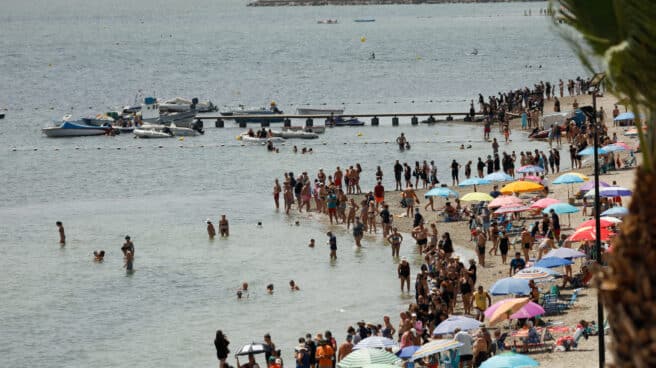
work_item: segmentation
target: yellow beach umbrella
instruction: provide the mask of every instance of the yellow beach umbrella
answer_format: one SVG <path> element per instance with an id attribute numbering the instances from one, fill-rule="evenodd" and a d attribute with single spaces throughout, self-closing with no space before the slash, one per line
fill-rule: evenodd
<path id="1" fill-rule="evenodd" d="M 510 318 L 512 314 L 518 311 L 527 304 L 529 303 L 530 299 L 526 297 L 524 298 L 518 298 L 505 300 L 498 305 L 492 314 L 489 318 L 489 324 L 492 325 Z"/>
<path id="2" fill-rule="evenodd" d="M 487 202 L 492 201 L 494 198 L 489 195 L 489 194 L 481 192 L 472 192 L 467 194 L 460 198 L 461 201 L 474 201 L 481 202 L 479 201 Z"/>
<path id="3" fill-rule="evenodd" d="M 589 181 L 590 179 L 589 177 L 583 174 L 575 172 L 570 172 L 572 173 L 568 173 L 568 174 L 577 176 L 584 180 L 585 181 Z"/>
<path id="4" fill-rule="evenodd" d="M 544 187 L 540 184 L 529 181 L 516 181 L 506 185 L 500 189 L 500 192 L 504 194 L 520 193 L 529 192 L 534 192 L 544 190 Z"/>

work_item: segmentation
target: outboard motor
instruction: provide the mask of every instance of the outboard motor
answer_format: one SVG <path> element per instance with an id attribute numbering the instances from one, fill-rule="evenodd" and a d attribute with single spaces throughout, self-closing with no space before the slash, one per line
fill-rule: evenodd
<path id="1" fill-rule="evenodd" d="M 201 119 L 197 119 L 192 123 L 191 128 L 201 134 L 204 134 L 203 125 L 203 123 Z"/>

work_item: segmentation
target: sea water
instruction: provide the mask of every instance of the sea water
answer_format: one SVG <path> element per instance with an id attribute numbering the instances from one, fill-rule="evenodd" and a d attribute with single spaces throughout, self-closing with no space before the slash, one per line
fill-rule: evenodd
<path id="1" fill-rule="evenodd" d="M 315 215 L 287 216 L 274 210 L 271 195 L 274 177 L 281 179 L 284 171 L 316 173 L 359 163 L 363 166 L 362 186 L 365 191 L 373 189 L 375 166 L 383 167 L 385 187 L 391 188 L 393 161 L 435 160 L 441 182 L 450 183 L 447 167 L 454 157 L 462 164 L 491 153 L 480 126 L 448 123 L 413 128 L 405 118 L 397 128 L 384 118 L 380 127 L 331 128 L 316 141 L 288 141 L 276 155 L 259 146 L 243 145 L 234 137 L 243 131 L 230 123 L 222 130 L 206 126 L 206 135 L 178 140 L 135 140 L 131 136 L 48 139 L 39 130 L 65 113 L 81 116 L 107 111 L 134 102 L 135 94 L 208 98 L 221 106 L 263 106 L 273 100 L 288 113 L 304 105 L 342 107 L 348 112 L 466 111 L 479 91 L 486 95 L 544 80 L 553 82 L 583 74 L 577 59 L 543 16 L 523 17 L 524 9 L 546 7 L 546 3 L 408 6 L 269 8 L 247 8 L 244 1 L 113 1 L 11 1 L 0 14 L 0 107 L 10 109 L 0 124 L 0 159 L 2 171 L 0 187 L 0 366 L 106 367 L 123 366 L 154 367 L 209 366 L 217 364 L 212 342 L 216 328 L 227 333 L 233 350 L 270 332 L 289 365 L 297 337 L 330 329 L 341 341 L 347 326 L 361 319 L 377 323 L 385 313 L 395 317 L 413 298 L 400 292 L 390 248 L 379 239 L 367 237 L 361 250 L 354 249 L 352 238 L 343 228 L 320 224 Z M 230 219 L 231 237 L 209 241 L 205 231 L 206 217 L 217 223 L 220 213 Z M 135 273 L 126 275 L 120 250 L 124 235 L 131 235 L 136 247 Z M 501 151 L 524 150 L 537 147 L 517 131 L 510 146 L 501 145 Z M 338 261 L 329 262 L 325 231 L 334 230 L 338 237 Z M 392 143 L 402 130 L 408 136 L 413 149 L 400 153 Z M 401 250 L 417 271 L 420 258 L 408 239 Z M 243 280 L 250 283 L 250 297 L 238 301 L 234 293 Z M 64 221 L 68 244 L 60 248 L 55 224 Z M 92 251 L 102 249 L 107 253 L 103 264 L 92 263 Z M 313 147 L 312 155 L 292 154 L 292 145 Z M 338 18 L 339 25 L 318 25 L 317 19 Z M 292 294 L 286 284 L 293 278 L 302 289 Z M 376 17 L 376 23 L 353 23 L 360 16 Z M 267 296 L 264 286 L 273 282 L 276 293 Z M 307 248 L 310 237 L 316 239 L 316 249 Z M 473 146 L 463 151 L 458 149 L 461 144 Z"/>

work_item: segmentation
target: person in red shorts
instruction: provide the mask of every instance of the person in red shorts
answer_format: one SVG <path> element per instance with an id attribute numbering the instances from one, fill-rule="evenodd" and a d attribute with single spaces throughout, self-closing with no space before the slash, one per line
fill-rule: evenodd
<path id="1" fill-rule="evenodd" d="M 385 191 L 381 181 L 378 181 L 376 186 L 374 188 L 374 196 L 376 207 L 376 209 L 378 209 L 378 205 L 384 201 L 384 199 Z"/>

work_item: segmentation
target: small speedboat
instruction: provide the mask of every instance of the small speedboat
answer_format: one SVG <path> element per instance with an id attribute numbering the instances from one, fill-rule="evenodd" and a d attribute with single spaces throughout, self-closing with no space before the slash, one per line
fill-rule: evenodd
<path id="1" fill-rule="evenodd" d="M 359 19 L 355 19 L 354 22 L 362 23 L 369 22 L 374 22 L 376 21 L 375 18 L 357 18 Z"/>
<path id="2" fill-rule="evenodd" d="M 321 134 L 325 133 L 325 126 L 312 126 L 308 127 L 298 126 L 292 126 L 288 127 L 283 127 L 282 130 L 285 131 L 303 131 L 312 133 Z"/>
<path id="3" fill-rule="evenodd" d="M 52 127 L 43 128 L 42 131 L 47 137 L 68 137 L 87 136 L 102 135 L 106 134 L 112 128 L 108 126 L 99 127 L 86 125 L 79 121 L 64 121 L 56 126 Z"/>
<path id="4" fill-rule="evenodd" d="M 250 136 L 246 133 L 242 133 L 241 135 L 237 136 L 237 139 L 243 142 L 261 144 L 265 144 L 269 142 L 276 143 L 286 142 L 285 141 L 285 139 L 281 137 L 275 137 L 260 138 L 256 136 Z"/>
<path id="5" fill-rule="evenodd" d="M 90 116 L 82 118 L 82 120 L 85 125 L 94 126 L 101 126 L 110 125 L 114 124 L 115 120 L 113 117 L 107 114 L 98 114 L 94 116 Z"/>
<path id="6" fill-rule="evenodd" d="M 286 139 L 316 139 L 320 137 L 317 133 L 302 131 L 292 131 L 286 130 L 288 131 L 282 130 L 284 131 L 272 131 L 273 137 L 280 137 Z"/>
<path id="7" fill-rule="evenodd" d="M 168 127 L 165 127 L 165 130 L 145 129 L 134 129 L 133 133 L 134 133 L 135 137 L 140 138 L 172 138 L 174 137 L 172 133 Z"/>
<path id="8" fill-rule="evenodd" d="M 343 126 L 361 126 L 365 125 L 365 122 L 358 119 L 354 117 L 347 119 L 342 118 L 344 117 L 339 116 L 332 119 L 328 119 L 325 121 L 325 125 L 328 126 L 334 127 Z"/>
<path id="9" fill-rule="evenodd" d="M 169 126 L 156 124 L 145 124 L 140 127 L 141 130 L 153 130 L 162 132 L 166 131 L 170 132 L 174 136 L 180 137 L 183 136 L 197 136 L 201 134 L 202 130 L 198 130 L 190 128 L 176 126 L 174 123 Z"/>
<path id="10" fill-rule="evenodd" d="M 336 116 L 339 115 L 343 115 L 344 110 L 343 108 L 341 109 L 337 108 L 333 109 L 325 108 L 327 109 L 315 108 L 297 108 L 297 111 L 299 115 L 331 115 L 331 114 Z"/>
<path id="11" fill-rule="evenodd" d="M 318 24 L 337 24 L 338 22 L 338 20 L 336 19 L 325 19 L 317 21 Z"/>

